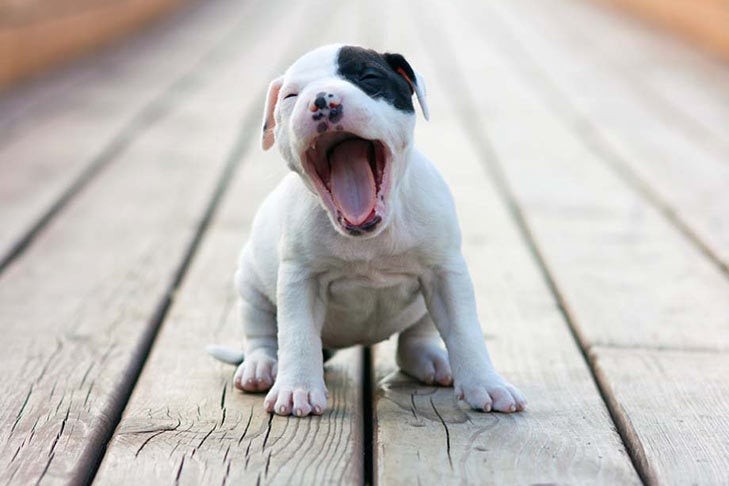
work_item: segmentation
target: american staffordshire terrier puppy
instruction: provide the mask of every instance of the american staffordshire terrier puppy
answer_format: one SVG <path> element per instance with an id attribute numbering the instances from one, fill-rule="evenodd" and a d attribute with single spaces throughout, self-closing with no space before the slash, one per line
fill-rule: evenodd
<path id="1" fill-rule="evenodd" d="M 236 387 L 251 392 L 269 391 L 263 403 L 266 410 L 277 414 L 303 416 L 322 413 L 327 405 L 327 391 L 323 377 L 323 350 L 378 343 L 398 332 L 397 362 L 404 372 L 429 385 L 453 386 L 457 396 L 476 410 L 510 412 L 524 410 L 526 401 L 521 393 L 494 370 L 478 320 L 472 283 L 461 250 L 461 237 L 452 195 L 435 166 L 412 144 L 416 116 L 411 96 L 415 93 L 426 120 L 428 116 L 424 81 L 402 56 L 345 45 L 328 45 L 307 53 L 270 84 L 265 107 L 262 142 L 264 150 L 276 145 L 291 171 L 261 205 L 254 220 L 251 237 L 243 249 L 234 281 L 241 298 L 245 341 L 243 356 L 215 346 L 209 352 L 223 361 L 241 362 L 234 377 Z"/>

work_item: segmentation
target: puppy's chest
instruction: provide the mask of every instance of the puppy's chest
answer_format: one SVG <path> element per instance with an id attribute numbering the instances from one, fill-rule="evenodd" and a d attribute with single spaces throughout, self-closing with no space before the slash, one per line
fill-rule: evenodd
<path id="1" fill-rule="evenodd" d="M 409 300 L 412 293 L 419 289 L 418 276 L 422 270 L 413 258 L 396 257 L 380 258 L 343 262 L 333 266 L 325 275 L 327 296 L 331 304 L 351 305 L 357 302 L 361 303 L 358 307 L 378 304 L 373 300 Z"/>
<path id="2" fill-rule="evenodd" d="M 344 296 L 353 293 L 378 293 L 386 289 L 404 288 L 411 289 L 419 287 L 418 278 L 422 270 L 417 263 L 411 260 L 399 258 L 382 258 L 369 261 L 358 261 L 342 263 L 331 268 L 325 273 L 323 278 L 326 282 L 328 297 Z"/>
<path id="3" fill-rule="evenodd" d="M 336 266 L 325 274 L 322 289 L 325 293 L 330 315 L 335 314 L 351 323 L 358 322 L 362 323 L 374 320 L 389 319 L 411 306 L 420 297 L 420 285 L 419 278 L 423 269 L 412 259 L 392 257 L 366 261 L 347 262 Z"/>
<path id="4" fill-rule="evenodd" d="M 417 272 L 397 261 L 387 266 L 364 263 L 349 265 L 329 275 L 330 279 L 325 286 L 327 309 L 322 337 L 326 347 L 344 347 L 356 344 L 370 344 L 381 341 L 411 325 L 419 319 L 425 311 Z"/>

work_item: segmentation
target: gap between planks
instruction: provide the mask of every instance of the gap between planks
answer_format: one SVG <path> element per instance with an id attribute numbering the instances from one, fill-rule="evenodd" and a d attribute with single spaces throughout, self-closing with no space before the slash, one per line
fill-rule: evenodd
<path id="1" fill-rule="evenodd" d="M 84 436 L 85 441 L 93 444 L 99 441 L 99 446 L 106 442 L 114 430 L 112 420 L 119 416 L 130 393 L 148 350 L 157 331 L 156 327 L 162 320 L 173 299 L 176 288 L 184 276 L 201 240 L 234 171 L 239 164 L 242 152 L 250 145 L 253 135 L 259 132 L 257 124 L 259 110 L 255 107 L 246 105 L 241 130 L 232 137 L 232 148 L 224 152 L 221 163 L 217 165 L 215 172 L 221 175 L 211 174 L 212 183 L 210 192 L 203 195 L 199 210 L 194 213 L 195 224 L 191 224 L 190 238 L 181 244 L 180 263 L 176 260 L 170 264 L 171 283 L 167 285 L 160 285 L 159 295 L 155 292 L 154 303 L 144 321 L 145 326 L 135 338 L 140 337 L 140 341 L 131 351 L 120 386 L 116 388 L 112 397 L 105 397 L 109 402 L 100 419 L 91 424 L 87 423 L 92 430 Z M 70 478 L 75 482 L 89 482 L 104 447 L 87 447 L 81 451 L 75 468 L 76 472 Z M 64 430 L 68 416 L 67 412 L 53 445 L 57 443 Z M 32 386 L 17 416 L 22 414 L 32 390 Z M 48 359 L 41 375 L 50 364 L 54 357 L 54 352 Z M 54 456 L 52 454 L 45 469 L 41 474 L 41 479 L 45 474 Z M 91 368 L 90 366 L 81 382 L 82 387 Z M 56 352 L 60 351 L 61 343 L 59 342 Z M 93 383 L 87 390 L 91 393 Z M 12 461 L 18 456 L 16 451 Z M 77 425 L 75 416 L 73 426 Z M 31 435 L 35 432 L 35 424 Z M 67 433 L 64 437 L 68 441 Z"/>
<path id="2" fill-rule="evenodd" d="M 665 477 L 675 477 L 674 474 L 679 473 L 683 470 L 689 470 L 694 473 L 705 474 L 705 478 L 719 478 L 724 477 L 721 472 L 723 468 L 708 467 L 704 469 L 692 467 L 691 456 L 687 457 L 673 447 L 671 434 L 676 433 L 675 440 L 682 440 L 684 434 L 688 432 L 691 436 L 691 430 L 686 427 L 674 427 L 669 434 L 664 434 L 661 441 L 652 441 L 648 435 L 652 431 L 651 426 L 652 422 L 648 423 L 644 420 L 641 423 L 641 415 L 637 414 L 635 408 L 631 409 L 631 401 L 623 400 L 627 396 L 625 390 L 621 390 L 621 385 L 627 385 L 620 381 L 615 381 L 615 375 L 611 374 L 604 374 L 610 377 L 612 381 L 604 381 L 605 390 L 608 390 L 608 397 L 615 399 L 616 404 L 619 400 L 623 401 L 621 407 L 614 406 L 612 411 L 623 414 L 626 422 L 639 420 L 633 427 L 640 433 L 635 438 L 635 444 L 644 449 L 646 453 L 650 454 L 650 467 L 654 468 L 647 474 L 655 479 L 657 474 L 670 474 Z M 652 233 L 649 236 L 655 237 L 660 235 L 667 237 L 669 241 L 679 243 L 678 249 L 685 248 L 690 251 L 686 254 L 693 260 L 694 264 L 693 268 L 706 267 L 715 278 L 713 278 L 714 282 L 722 289 L 726 282 L 720 272 L 715 272 L 716 268 L 711 262 L 706 260 L 699 252 L 694 252 L 691 243 L 687 241 L 679 232 L 675 231 L 675 227 L 668 221 L 665 220 L 640 193 L 636 193 L 631 187 L 625 187 L 625 182 L 615 175 L 609 167 L 605 167 L 597 172 L 603 174 L 606 180 L 615 180 L 612 185 L 616 185 L 619 190 L 618 192 L 622 195 L 622 199 L 618 198 L 615 201 L 601 192 L 599 185 L 594 185 L 594 182 L 588 178 L 588 182 L 593 182 L 592 190 L 597 192 L 596 198 L 604 197 L 606 201 L 610 203 L 611 208 L 624 199 L 629 195 L 631 200 L 640 201 L 640 205 L 652 210 L 651 213 L 655 213 L 652 220 L 660 223 L 661 227 L 665 227 L 664 232 Z M 530 188 L 519 184 L 520 179 L 511 179 L 514 175 L 513 168 L 502 161 L 500 168 L 502 173 L 506 174 L 508 171 L 509 179 L 512 183 L 510 186 L 511 192 L 517 202 L 521 206 L 524 213 L 529 219 L 529 224 L 532 225 L 532 234 L 535 236 L 543 236 L 546 228 L 538 223 L 544 223 L 544 220 L 540 221 L 538 217 L 538 211 L 534 207 L 529 205 L 529 195 L 540 194 L 533 190 L 530 193 Z M 588 322 L 581 313 L 584 309 L 579 301 L 579 295 L 574 299 L 574 282 L 570 286 L 570 282 L 560 282 L 562 290 L 574 306 L 571 310 L 572 320 L 579 337 L 594 339 L 594 326 L 590 327 Z M 550 269 L 550 265 L 547 262 L 549 256 L 549 262 L 554 256 L 554 251 L 550 255 L 550 250 L 554 250 L 561 247 L 559 242 L 559 235 L 552 235 L 558 238 L 554 242 L 558 246 L 550 248 L 549 244 L 552 242 L 548 237 L 545 241 L 539 241 L 544 245 L 542 255 L 546 267 L 553 279 L 564 276 L 565 268 L 560 268 L 556 266 Z M 722 456 L 723 446 L 719 443 L 722 436 L 709 432 L 702 438 L 713 444 L 714 449 L 712 453 L 718 460 L 710 462 L 720 464 L 722 460 L 726 460 L 727 455 Z M 693 435 L 695 441 L 702 441 L 701 433 L 709 430 L 720 430 L 715 423 L 713 429 L 700 426 L 706 421 L 702 419 L 702 415 L 699 412 L 693 419 L 697 421 L 696 427 L 699 432 Z M 673 397 L 670 387 L 667 384 L 665 389 L 656 386 L 652 391 L 654 392 L 660 392 L 669 397 Z M 703 410 L 703 401 L 687 403 L 688 407 L 694 407 L 695 410 Z M 709 317 L 716 317 L 712 325 L 716 325 L 719 322 L 724 322 L 723 314 L 715 313 Z M 593 156 L 587 158 L 595 168 L 592 170 L 598 170 L 601 163 Z M 521 96 L 527 96 L 528 98 L 537 97 L 531 94 L 526 94 L 533 88 L 526 89 L 522 87 L 518 90 Z M 597 369 L 598 377 L 601 369 L 600 360 L 593 362 L 593 369 Z M 507 57 L 509 60 L 509 66 L 513 61 L 512 57 L 509 57 L 509 51 L 505 49 L 506 55 L 500 53 L 498 57 Z M 582 174 L 578 171 L 574 172 L 570 172 L 571 169 L 565 172 L 558 171 L 561 176 L 565 176 L 568 173 L 572 175 L 577 174 Z M 555 115 L 548 118 L 554 118 L 555 126 L 564 126 Z M 525 83 L 515 76 L 509 81 L 518 84 Z M 596 345 L 589 349 L 586 342 L 582 343 L 584 348 L 594 352 L 597 347 Z M 677 459 L 679 465 L 686 466 L 686 469 L 680 469 L 675 466 Z M 477 93 L 476 88 L 479 85 L 471 85 L 472 93 Z M 527 157 L 528 159 L 528 152 L 515 152 Z M 498 129 L 498 123 L 490 124 L 492 128 Z M 499 145 L 500 152 L 504 150 L 504 142 Z M 541 101 L 533 106 L 543 105 L 544 100 L 540 100 Z M 555 155 L 546 149 L 545 155 Z M 656 302 L 650 303 L 663 304 L 660 300 L 656 298 Z M 581 150 L 580 153 L 585 152 L 585 154 L 590 155 L 589 151 Z M 479 25 L 479 28 L 483 28 L 482 24 L 476 24 L 474 21 L 474 26 Z M 487 125 L 485 117 L 481 119 L 483 123 Z M 480 136 L 486 136 L 488 132 L 484 131 Z M 595 198 L 589 197 L 585 200 L 593 201 Z M 721 421 L 721 409 L 717 413 Z M 632 337 L 629 335 L 628 343 L 632 342 Z M 678 407 L 672 407 L 677 411 L 683 409 Z M 467 78 L 468 80 L 475 79 L 473 75 Z M 562 127 L 557 133 L 566 131 Z M 470 20 L 476 20 L 471 13 Z M 681 454 L 677 457 L 671 457 L 673 454 Z M 559 169 L 565 169 L 558 164 L 556 164 Z M 569 189 L 569 182 L 566 182 L 566 188 Z M 662 410 L 658 409 L 655 412 L 660 414 Z M 555 179 L 557 183 L 561 183 L 560 179 Z M 549 112 L 542 107 L 541 111 Z M 490 103 L 494 103 L 495 100 L 491 99 Z M 682 256 L 679 250 L 677 255 Z M 503 130 L 498 133 L 505 134 Z M 717 308 L 725 308 L 725 306 L 720 306 Z M 675 342 L 668 340 L 669 344 Z M 620 261 L 625 263 L 625 258 Z M 583 332 L 578 332 L 580 327 Z M 493 52 L 499 52 L 498 48 Z M 666 416 L 670 417 L 670 411 Z M 610 388 L 611 382 L 614 387 Z M 518 74 L 522 75 L 525 73 L 521 72 Z M 572 161 L 577 159 L 566 159 Z M 553 108 L 551 105 L 546 108 Z M 711 341 L 704 341 L 705 344 Z M 488 16 L 489 20 L 493 16 Z M 722 294 L 721 299 L 725 299 Z M 712 394 L 712 399 L 716 396 Z M 671 460 L 667 461 L 668 456 Z M 486 29 L 490 32 L 492 29 Z M 576 166 L 577 163 L 571 163 Z M 581 242 L 586 240 L 577 240 Z M 705 295 L 711 295 L 709 292 Z M 567 126 L 568 129 L 573 127 Z M 537 168 L 532 166 L 531 169 Z M 502 88 L 506 87 L 502 84 Z M 525 167 L 529 167 L 528 163 Z M 525 181 L 521 180 L 522 184 Z M 569 294 L 572 290 L 572 295 Z M 568 312 L 571 309 L 567 308 Z M 727 301 L 721 300 L 725 303 Z M 527 198 L 525 203 L 525 197 Z"/>
<path id="3" fill-rule="evenodd" d="M 175 298 L 176 293 L 184 279 L 225 193 L 234 177 L 244 155 L 253 142 L 259 131 L 260 114 L 257 105 L 249 109 L 240 126 L 239 134 L 228 154 L 222 172 L 217 181 L 215 190 L 198 225 L 197 229 L 170 284 L 158 305 L 143 335 L 137 352 L 123 383 L 119 387 L 121 392 L 109 417 L 109 428 L 103 443 L 107 445 L 121 420 L 123 413 L 134 389 L 161 327 Z M 103 458 L 105 449 L 97 451 L 97 455 L 89 460 L 90 466 L 90 481 L 94 478 Z M 261 100 L 265 94 L 263 90 L 258 95 Z"/>
<path id="4" fill-rule="evenodd" d="M 610 399 L 610 388 L 596 371 L 594 361 L 590 356 L 587 342 L 574 320 L 531 231 L 513 191 L 508 182 L 501 166 L 501 162 L 486 133 L 479 129 L 480 123 L 468 123 L 468 120 L 477 121 L 482 117 L 475 108 L 478 104 L 467 83 L 463 82 L 464 77 L 457 59 L 456 51 L 447 35 L 436 36 L 423 36 L 422 39 L 432 52 L 439 52 L 438 59 L 443 62 L 447 60 L 450 64 L 444 69 L 438 70 L 444 84 L 451 87 L 451 92 L 461 94 L 453 98 L 457 110 L 462 114 L 458 118 L 473 147 L 480 156 L 484 170 L 493 181 L 502 199 L 512 216 L 521 235 L 557 305 L 560 313 L 567 324 L 568 329 L 586 364 L 592 379 L 629 455 L 631 461 L 641 480 L 647 484 L 655 484 L 653 476 L 648 472 L 646 456 L 639 441 L 635 440 L 636 435 L 629 421 L 621 416 L 615 405 L 615 401 Z M 443 28 L 432 19 L 433 12 L 429 14 L 424 11 L 417 11 L 426 24 L 435 30 L 439 28 L 443 34 Z"/>
<path id="5" fill-rule="evenodd" d="M 151 358 L 145 364 L 145 370 L 141 379 L 142 382 L 134 390 L 134 394 L 130 397 L 131 401 L 131 405 L 127 409 L 125 413 L 126 415 L 116 433 L 109 452 L 105 457 L 105 462 L 102 463 L 99 477 L 101 481 L 112 481 L 112 477 L 120 472 L 118 468 L 120 463 L 126 462 L 124 459 L 128 445 L 126 437 L 130 433 L 125 431 L 125 419 L 127 422 L 127 429 L 139 416 L 140 401 L 145 404 L 145 399 L 141 398 L 145 395 L 145 390 L 149 390 L 150 385 L 149 376 L 147 373 L 154 374 L 154 370 L 161 360 L 169 364 L 163 357 L 163 351 L 159 351 L 165 348 L 159 341 L 151 352 Z M 276 444 L 279 440 L 284 439 L 283 434 L 286 430 L 286 427 L 293 427 L 294 431 L 286 433 L 288 435 L 295 434 L 295 430 L 302 428 L 308 429 L 314 426 L 312 423 L 319 427 L 317 424 L 322 423 L 325 429 L 333 426 L 325 421 L 329 420 L 337 422 L 350 420 L 355 423 L 361 435 L 364 430 L 363 428 L 367 426 L 366 422 L 360 424 L 360 420 L 356 420 L 356 415 L 352 418 L 347 418 L 348 414 L 342 415 L 343 411 L 334 409 L 328 415 L 332 416 L 326 419 L 314 417 L 310 419 L 298 421 L 297 419 L 275 417 L 269 414 L 266 418 L 269 425 L 263 440 L 263 446 L 268 452 L 268 458 L 265 464 L 265 472 L 259 471 L 258 481 L 265 480 L 269 474 L 269 464 L 273 468 L 272 461 L 271 450 L 280 450 L 282 446 Z M 183 457 L 180 459 L 177 471 L 176 481 L 184 482 L 189 480 L 190 476 L 195 474 L 195 467 L 190 461 L 186 461 L 187 456 L 183 454 Z M 135 458 L 139 458 L 140 462 L 139 466 L 142 467 L 141 464 L 145 464 L 149 467 L 150 461 L 149 448 L 145 448 L 154 437 L 148 437 L 137 449 L 134 455 Z M 288 49 L 285 49 L 286 52 L 300 54 L 300 39 L 294 37 L 294 42 L 288 45 Z M 230 462 L 228 462 L 228 468 L 224 475 L 223 480 L 224 484 L 229 479 L 229 475 L 234 478 L 237 475 L 244 474 L 239 470 L 230 470 Z M 188 299 L 182 295 L 189 295 L 185 286 L 181 290 L 181 297 L 175 301 L 180 304 L 174 304 L 180 314 L 179 308 L 184 308 L 183 302 Z M 172 316 L 164 320 L 171 322 L 161 324 L 168 328 L 179 317 L 173 309 Z M 195 457 L 195 461 L 201 461 L 203 456 L 206 452 L 198 446 L 192 453 L 199 452 Z M 357 376 L 366 379 L 369 374 L 369 369 L 363 369 Z M 272 429 L 280 430 L 281 424 L 285 424 L 281 437 L 277 433 L 271 434 Z M 306 470 L 311 469 L 313 463 L 305 461 L 301 466 Z M 240 179 L 235 183 L 240 185 L 243 174 L 235 177 L 231 174 L 229 180 Z M 359 402 L 367 402 L 367 394 L 359 400 L 357 400 L 357 407 L 365 404 Z M 227 207 L 232 204 L 231 196 L 227 196 L 224 203 Z M 213 433 L 214 429 L 208 431 L 207 434 L 200 443 L 200 445 Z M 361 460 L 360 455 L 356 455 L 351 459 L 356 464 Z M 341 402 L 335 398 L 339 389 L 338 385 L 334 387 L 335 402 Z M 247 131 L 257 135 L 261 131 L 257 128 Z M 160 339 L 168 339 L 170 336 L 163 331 Z M 259 110 L 256 109 L 252 115 L 258 121 Z M 298 461 L 290 461 L 293 463 L 301 462 L 301 459 L 310 456 L 300 455 Z M 225 390 L 221 399 L 221 404 L 224 404 L 226 400 Z M 283 447 L 283 458 L 287 457 L 286 444 Z M 231 216 L 227 214 L 222 214 L 219 217 L 225 220 Z M 315 471 L 309 474 L 322 474 L 322 470 L 318 470 L 314 467 Z M 273 459 L 273 463 L 282 459 L 274 454 Z M 312 438 L 318 436 L 321 440 L 321 434 L 315 434 L 312 432 Z M 252 463 L 253 468 L 258 466 L 255 459 Z M 263 91 L 257 99 L 264 99 Z M 181 449 L 176 452 L 174 450 L 170 453 L 176 453 L 185 452 Z M 269 436 L 271 436 L 271 440 L 275 440 L 275 443 L 269 443 Z M 342 358 L 346 358 L 347 353 L 343 352 Z M 229 398 L 233 399 L 232 393 L 228 393 Z M 210 240 L 215 235 L 212 235 L 205 239 Z M 355 356 L 353 349 L 349 356 Z M 250 204 L 246 204 L 247 207 L 252 207 L 255 205 Z M 363 360 L 367 352 L 363 350 Z M 259 416 L 262 415 L 257 411 L 254 415 Z M 145 450 L 146 454 L 140 454 L 141 450 Z M 245 468 L 249 467 L 247 458 Z M 203 243 L 203 248 L 207 247 L 207 243 Z M 240 192 L 240 186 L 238 191 L 234 191 L 233 194 Z M 261 168 L 251 167 L 257 171 Z M 225 414 L 225 407 L 221 406 Z M 231 387 L 228 381 L 226 386 Z M 249 441 L 248 445 L 250 449 L 251 442 Z M 215 432 L 217 434 L 222 431 L 219 430 Z M 358 474 L 361 475 L 363 471 L 359 471 Z M 195 275 L 195 269 L 191 272 Z M 240 207 L 240 202 L 236 206 Z M 185 280 L 189 282 L 189 277 Z M 252 441 L 256 437 L 249 439 Z M 277 475 L 280 471 L 275 471 Z M 267 162 L 266 158 L 262 160 Z M 201 252 L 206 253 L 204 249 Z M 194 266 L 199 264 L 195 262 Z M 339 414 L 343 416 L 338 418 Z M 190 433 L 196 433 L 194 430 Z M 362 443 L 357 445 L 361 447 Z M 217 215 L 214 219 L 218 219 Z M 269 153 L 268 157 L 272 156 Z M 195 259 L 198 259 L 196 254 Z M 190 459 L 193 457 L 190 454 Z M 207 465 L 207 458 L 205 462 Z M 289 425 L 290 421 L 292 425 Z M 246 458 L 248 457 L 246 452 Z"/>
<path id="6" fill-rule="evenodd" d="M 240 33 L 247 20 L 243 18 L 229 30 L 188 69 L 160 92 L 148 103 L 139 110 L 100 150 L 49 206 L 11 245 L 5 254 L 0 256 L 0 274 L 4 273 L 8 266 L 18 259 L 50 222 L 98 175 L 123 153 L 139 135 L 169 114 L 184 96 L 193 92 L 201 86 L 197 81 L 205 71 L 205 68 L 223 61 L 219 55 L 221 51 L 230 47 L 231 39 Z"/>
<path id="7" fill-rule="evenodd" d="M 499 35 L 506 40 L 499 45 L 509 54 L 516 71 L 521 73 L 522 77 L 531 83 L 537 93 L 564 124 L 575 132 L 594 156 L 612 170 L 629 187 L 651 204 L 654 208 L 715 266 L 725 275 L 729 279 L 729 262 L 724 261 L 721 255 L 702 239 L 697 232 L 674 205 L 663 197 L 658 190 L 652 188 L 646 179 L 638 173 L 626 159 L 603 134 L 595 122 L 577 106 L 547 72 L 544 68 L 522 44 L 504 18 L 500 8 L 496 8 L 490 2 L 487 7 L 492 14 L 490 18 L 495 19 L 500 26 Z"/>

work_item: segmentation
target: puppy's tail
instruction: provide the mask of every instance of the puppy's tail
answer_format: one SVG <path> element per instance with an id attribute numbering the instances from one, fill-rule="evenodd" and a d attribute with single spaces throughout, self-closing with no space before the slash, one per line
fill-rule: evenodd
<path id="1" fill-rule="evenodd" d="M 244 360 L 244 354 L 242 351 L 229 347 L 218 345 L 208 345 L 205 350 L 214 358 L 222 362 L 234 365 L 236 366 L 241 364 Z"/>

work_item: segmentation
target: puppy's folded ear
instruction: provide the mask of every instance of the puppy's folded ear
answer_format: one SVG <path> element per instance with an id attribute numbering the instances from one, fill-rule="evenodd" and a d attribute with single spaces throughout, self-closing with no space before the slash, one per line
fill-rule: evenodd
<path id="1" fill-rule="evenodd" d="M 399 54 L 385 53 L 383 56 L 385 60 L 392 69 L 406 80 L 410 86 L 411 93 L 415 93 L 425 119 L 429 121 L 429 111 L 426 96 L 426 87 L 424 78 L 414 70 L 403 56 Z"/>
<path id="2" fill-rule="evenodd" d="M 274 111 L 278 100 L 279 93 L 283 83 L 283 76 L 281 76 L 272 81 L 269 86 L 264 111 L 262 142 L 262 149 L 267 150 L 273 145 L 275 141 L 274 131 L 275 125 Z"/>

